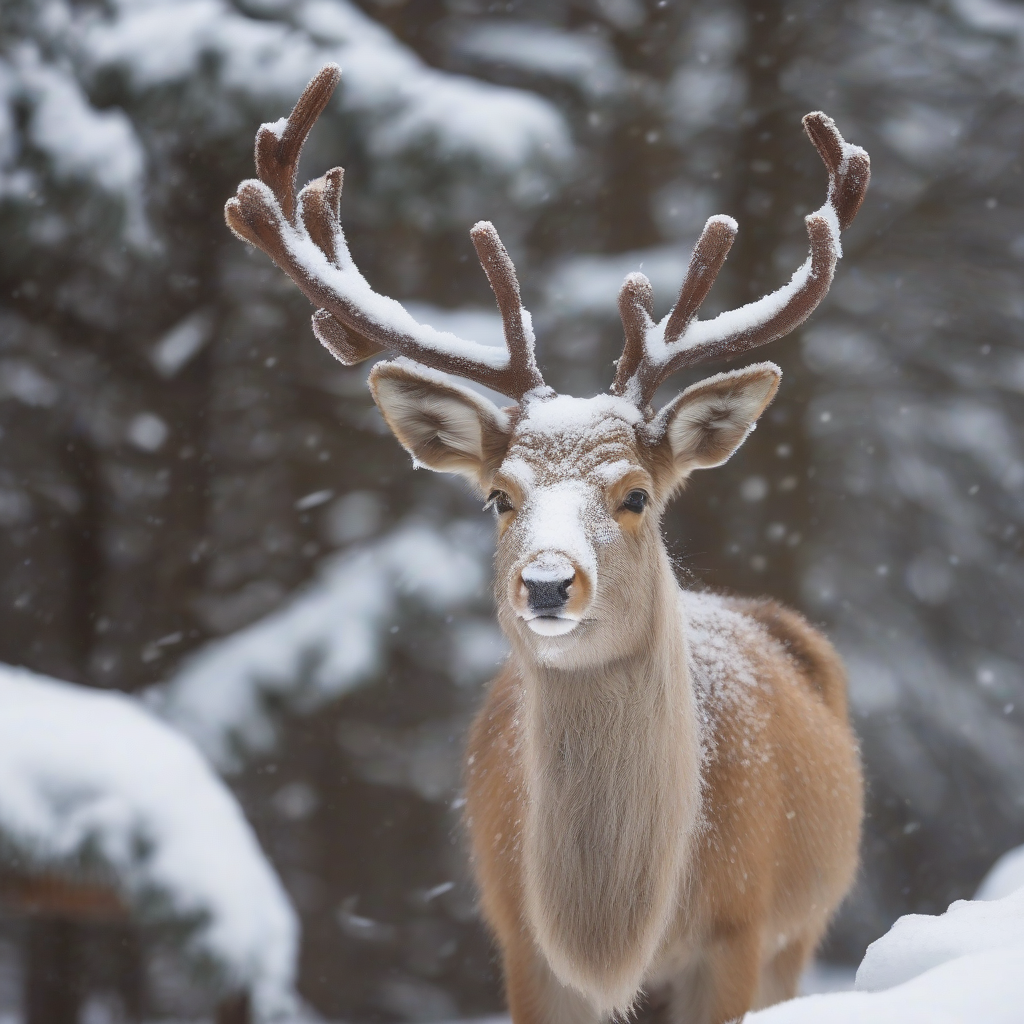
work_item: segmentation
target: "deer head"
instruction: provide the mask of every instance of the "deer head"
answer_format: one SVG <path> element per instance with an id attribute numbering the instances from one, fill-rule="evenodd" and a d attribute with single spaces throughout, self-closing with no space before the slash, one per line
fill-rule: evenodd
<path id="1" fill-rule="evenodd" d="M 492 224 L 481 221 L 470 233 L 501 313 L 506 350 L 489 347 L 420 325 L 397 301 L 374 292 L 351 260 L 340 222 L 341 168 L 333 169 L 295 194 L 295 174 L 301 147 L 341 76 L 337 65 L 329 65 L 311 82 L 287 119 L 260 127 L 256 140 L 257 180 L 244 181 L 226 207 L 226 221 L 235 234 L 265 251 L 318 307 L 312 326 L 317 338 L 346 366 L 386 351 L 401 358 L 373 366 L 369 389 L 391 430 L 420 466 L 461 475 L 471 481 L 495 512 L 499 532 L 496 587 L 500 621 L 519 650 L 546 664 L 583 666 L 628 655 L 630 643 L 641 644 L 668 566 L 658 527 L 664 506 L 693 470 L 721 465 L 740 446 L 777 391 L 782 372 L 766 361 L 694 383 L 657 412 L 650 406 L 656 390 L 673 372 L 708 360 L 728 358 L 780 338 L 802 324 L 828 291 L 841 250 L 839 233 L 851 223 L 863 199 L 870 176 L 867 152 L 844 142 L 833 121 L 821 112 L 807 114 L 802 124 L 830 174 L 826 203 L 806 218 L 811 253 L 787 284 L 759 300 L 701 322 L 696 315 L 722 266 L 738 229 L 726 216 L 711 216 L 699 238 L 674 308 L 659 324 L 652 319 L 653 289 L 644 274 L 630 274 L 619 293 L 619 305 L 626 341 L 609 393 L 585 399 L 557 394 L 546 385 L 536 364 L 530 315 L 521 304 L 515 269 Z M 511 398 L 515 404 L 503 409 L 446 375 L 466 377 Z"/>

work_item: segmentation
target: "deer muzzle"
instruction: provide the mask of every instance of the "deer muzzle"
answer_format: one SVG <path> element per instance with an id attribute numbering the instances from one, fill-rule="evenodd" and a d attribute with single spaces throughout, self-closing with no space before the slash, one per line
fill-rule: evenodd
<path id="1" fill-rule="evenodd" d="M 581 620 L 587 592 L 584 575 L 570 558 L 561 553 L 545 551 L 534 556 L 520 572 L 514 602 L 517 613 L 534 633 L 545 636 L 558 636 L 571 632 Z"/>

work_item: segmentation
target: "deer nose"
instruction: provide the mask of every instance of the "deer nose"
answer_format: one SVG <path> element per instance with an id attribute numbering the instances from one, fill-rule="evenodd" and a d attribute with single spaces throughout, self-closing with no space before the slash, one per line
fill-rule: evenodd
<path id="1" fill-rule="evenodd" d="M 569 601 L 569 587 L 574 582 L 576 574 L 574 566 L 563 556 L 541 556 L 526 566 L 521 575 L 522 581 L 528 592 L 528 604 L 534 612 L 558 611 Z"/>

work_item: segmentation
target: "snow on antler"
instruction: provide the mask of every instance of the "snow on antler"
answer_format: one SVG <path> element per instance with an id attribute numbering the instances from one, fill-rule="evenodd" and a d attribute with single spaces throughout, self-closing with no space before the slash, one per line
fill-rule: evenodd
<path id="1" fill-rule="evenodd" d="M 471 238 L 497 300 L 503 323 L 506 351 L 459 338 L 416 321 L 398 301 L 374 291 L 353 262 L 341 227 L 340 210 L 343 170 L 337 167 L 308 184 L 295 197 L 295 174 L 305 138 L 330 99 L 342 73 L 337 65 L 329 64 L 310 82 L 288 118 L 262 125 L 256 137 L 257 178 L 242 182 L 224 210 L 231 231 L 267 253 L 319 309 L 313 316 L 313 330 L 319 340 L 345 365 L 352 365 L 383 351 L 393 352 L 430 367 L 472 379 L 514 399 L 545 387 L 534 356 L 534 337 L 528 312 L 522 307 L 515 269 L 492 223 L 480 222 L 472 229 Z"/>
<path id="2" fill-rule="evenodd" d="M 626 341 L 611 391 L 646 409 L 659 385 L 676 370 L 714 359 L 728 358 L 782 337 L 803 323 L 828 292 L 841 250 L 840 234 L 853 220 L 863 200 L 870 179 L 870 161 L 865 149 L 845 143 L 833 120 L 820 111 L 805 115 L 802 124 L 829 171 L 829 187 L 825 205 L 805 218 L 810 244 L 810 255 L 786 285 L 760 299 L 703 322 L 695 317 L 725 260 L 738 231 L 734 219 L 720 215 L 709 218 L 695 248 L 675 308 L 658 324 L 653 321 L 653 289 L 644 274 L 629 274 L 620 291 L 619 304 Z"/>

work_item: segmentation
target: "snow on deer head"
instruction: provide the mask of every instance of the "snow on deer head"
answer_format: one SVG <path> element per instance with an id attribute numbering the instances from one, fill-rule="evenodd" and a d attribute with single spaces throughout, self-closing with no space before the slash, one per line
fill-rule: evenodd
<path id="1" fill-rule="evenodd" d="M 827 203 L 806 218 L 811 254 L 786 285 L 762 299 L 703 322 L 696 316 L 736 237 L 736 222 L 725 216 L 710 217 L 695 248 L 675 307 L 659 324 L 652 321 L 653 293 L 642 273 L 628 276 L 618 297 L 626 341 L 609 393 L 586 399 L 559 395 L 546 385 L 536 364 L 531 319 L 521 304 L 515 269 L 492 224 L 479 222 L 470 234 L 501 311 L 507 350 L 490 348 L 417 323 L 397 301 L 374 292 L 351 260 L 340 223 L 341 169 L 336 167 L 295 194 L 295 171 L 304 139 L 331 96 L 341 72 L 330 64 L 310 83 L 287 120 L 262 126 L 256 138 L 257 179 L 243 182 L 225 210 L 232 231 L 269 254 L 317 307 L 312 326 L 318 339 L 347 366 L 388 350 L 400 358 L 375 365 L 369 378 L 372 395 L 394 434 L 420 466 L 465 476 L 485 495 L 499 522 L 496 589 L 502 627 L 520 651 L 548 664 L 578 667 L 628 655 L 629 643 L 641 643 L 656 595 L 650 584 L 664 555 L 658 524 L 666 502 L 693 470 L 720 465 L 739 447 L 775 394 L 782 374 L 774 364 L 762 363 L 711 377 L 692 385 L 656 413 L 650 405 L 656 389 L 673 372 L 709 360 L 734 356 L 783 336 L 801 324 L 825 296 L 841 251 L 839 233 L 854 219 L 868 184 L 869 164 L 866 152 L 844 142 L 833 121 L 821 112 L 806 115 L 803 125 L 830 173 Z M 503 409 L 446 375 L 467 377 L 513 399 L 515 405 Z"/>

